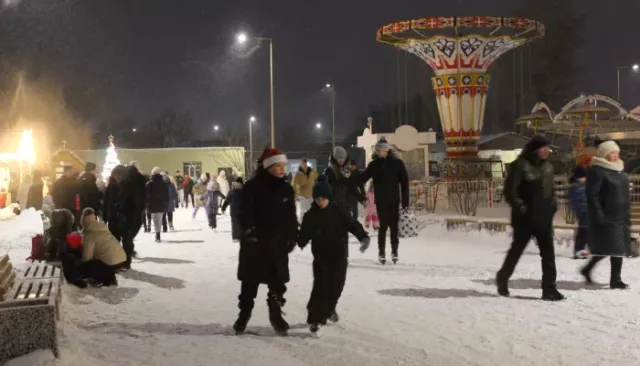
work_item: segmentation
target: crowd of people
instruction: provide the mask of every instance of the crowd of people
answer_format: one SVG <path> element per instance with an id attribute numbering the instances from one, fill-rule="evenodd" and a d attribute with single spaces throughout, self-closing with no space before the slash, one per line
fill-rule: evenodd
<path id="1" fill-rule="evenodd" d="M 361 252 L 369 247 L 369 235 L 358 219 L 358 204 L 369 198 L 369 209 L 376 207 L 379 255 L 380 263 L 385 264 L 386 231 L 390 230 L 393 263 L 398 262 L 398 212 L 408 206 L 408 178 L 404 165 L 383 138 L 375 147 L 375 156 L 366 169 L 360 171 L 342 147 L 336 147 L 331 154 L 328 168 L 321 174 L 303 160 L 293 179 L 286 180 L 287 157 L 276 148 L 267 148 L 258 160 L 258 168 L 246 183 L 239 177 L 230 183 L 223 171 L 216 178 L 206 173 L 196 180 L 179 172 L 172 176 L 156 167 L 146 176 L 134 162 L 128 166 L 118 165 L 112 171 L 105 186 L 101 188 L 95 164 L 88 163 L 83 174 L 76 174 L 71 167 L 64 167 L 64 173 L 43 196 L 42 177 L 35 171 L 34 182 L 28 192 L 27 207 L 43 209 L 48 197 L 56 209 L 51 211 L 51 226 L 45 233 L 46 258 L 60 260 L 68 282 L 80 287 L 117 285 L 116 272 L 131 268 L 132 259 L 135 255 L 134 239 L 144 226 L 144 232 L 154 232 L 156 241 L 161 241 L 161 233 L 174 230 L 173 213 L 178 206 L 193 207 L 193 218 L 204 207 L 211 228 L 216 231 L 218 214 L 230 209 L 232 240 L 239 243 L 239 253 L 237 277 L 241 284 L 238 306 L 241 311 L 233 327 L 238 334 L 244 332 L 250 319 L 260 283 L 268 286 L 267 302 L 270 322 L 278 333 L 284 334 L 290 329 L 282 313 L 289 279 L 289 253 L 297 247 L 304 248 L 310 243 L 314 259 L 313 266 L 314 282 L 307 308 L 310 330 L 316 334 L 327 321 L 336 322 L 340 319 L 336 309 L 346 281 L 348 257 L 348 237 L 350 232 L 361 242 Z M 373 180 L 369 195 L 365 192 L 365 182 Z"/>
<path id="2" fill-rule="evenodd" d="M 589 285 L 593 283 L 591 274 L 595 265 L 606 257 L 610 257 L 611 266 L 610 289 L 625 289 L 629 286 L 622 281 L 621 274 L 623 259 L 631 254 L 631 235 L 630 190 L 629 179 L 624 170 L 624 164 L 620 157 L 620 148 L 614 140 L 600 143 L 589 167 L 577 166 L 570 180 L 569 199 L 578 219 L 578 227 L 575 238 L 575 258 L 590 258 L 589 262 L 580 271 Z M 503 264 L 496 277 L 497 291 L 502 296 L 510 296 L 508 282 L 530 239 L 534 236 L 540 251 L 542 271 L 542 299 L 550 301 L 564 300 L 564 296 L 557 290 L 556 281 L 557 273 L 556 269 L 553 232 L 553 219 L 558 207 L 554 187 L 554 169 L 549 161 L 550 143 L 542 136 L 538 135 L 533 137 L 516 160 L 510 166 L 504 188 L 505 197 L 511 208 L 511 224 L 513 228 L 513 241 Z"/>

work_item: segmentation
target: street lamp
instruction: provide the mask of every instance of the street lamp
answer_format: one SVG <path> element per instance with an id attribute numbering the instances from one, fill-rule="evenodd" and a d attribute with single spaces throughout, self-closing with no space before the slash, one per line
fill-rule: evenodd
<path id="1" fill-rule="evenodd" d="M 274 97 L 274 72 L 273 49 L 273 38 L 267 38 L 255 37 L 256 40 L 261 41 L 265 41 L 269 42 L 269 53 L 270 75 L 270 97 L 271 131 L 271 147 L 274 148 L 275 146 L 275 132 Z M 245 33 L 240 33 L 236 36 L 236 40 L 239 45 L 243 45 L 249 40 L 249 36 Z"/>
<path id="2" fill-rule="evenodd" d="M 316 129 L 318 129 L 318 130 L 322 128 L 322 124 L 319 122 L 315 124 Z"/>
<path id="3" fill-rule="evenodd" d="M 218 132 L 217 131 L 219 130 L 219 126 L 218 125 L 214 125 L 213 127 L 214 131 Z"/>
<path id="4" fill-rule="evenodd" d="M 332 119 L 332 148 L 335 148 L 336 143 L 335 132 L 335 86 L 327 82 L 326 87 L 330 91 L 331 95 Z"/>
<path id="5" fill-rule="evenodd" d="M 133 127 L 132 132 L 137 132 L 137 130 L 138 129 L 134 128 Z"/>
<path id="6" fill-rule="evenodd" d="M 627 69 L 631 68 L 630 69 L 635 72 L 638 72 L 640 69 L 640 65 L 636 63 L 631 66 L 632 67 L 626 66 L 619 66 L 617 69 L 617 101 L 619 102 L 621 101 L 620 88 L 620 70 Z"/>
<path id="7" fill-rule="evenodd" d="M 249 119 L 249 140 L 250 148 L 249 146 L 250 154 L 250 163 L 253 164 L 253 148 L 252 129 L 252 124 L 256 122 L 256 118 L 255 116 L 251 116 Z"/>

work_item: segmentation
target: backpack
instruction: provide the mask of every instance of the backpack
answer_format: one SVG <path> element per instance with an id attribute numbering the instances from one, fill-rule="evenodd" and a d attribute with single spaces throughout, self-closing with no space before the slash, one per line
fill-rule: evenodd
<path id="1" fill-rule="evenodd" d="M 45 260 L 45 248 L 43 235 L 39 234 L 32 238 L 32 242 L 31 255 L 25 259 L 28 261 L 40 261 Z"/>

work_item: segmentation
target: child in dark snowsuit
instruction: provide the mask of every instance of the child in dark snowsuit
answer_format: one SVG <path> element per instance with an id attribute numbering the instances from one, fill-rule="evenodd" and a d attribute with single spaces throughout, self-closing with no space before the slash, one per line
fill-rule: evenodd
<path id="1" fill-rule="evenodd" d="M 233 189 L 229 192 L 227 197 L 225 201 L 222 206 L 222 212 L 224 213 L 229 205 L 231 207 L 230 211 L 232 231 L 232 240 L 237 241 L 241 239 L 242 234 L 242 230 L 240 226 L 240 211 L 242 196 L 242 191 L 243 179 L 239 176 L 232 184 Z"/>
<path id="2" fill-rule="evenodd" d="M 210 181 L 207 185 L 207 200 L 205 204 L 206 211 L 208 216 L 208 220 L 210 228 L 217 231 L 217 218 L 218 206 L 220 198 L 227 199 L 220 191 L 218 183 L 214 181 Z"/>
<path id="3" fill-rule="evenodd" d="M 363 227 L 355 218 L 351 216 L 347 208 L 336 205 L 331 202 L 332 194 L 331 185 L 322 176 L 313 187 L 313 194 L 314 202 L 309 210 L 304 216 L 298 239 L 298 245 L 303 249 L 310 240 L 314 257 L 313 266 L 314 281 L 310 299 L 307 306 L 308 312 L 307 321 L 313 334 L 317 334 L 320 329 L 328 321 L 337 322 L 339 317 L 336 311 L 336 306 L 344 287 L 348 262 L 348 236 L 349 232 L 355 235 L 361 243 L 361 252 L 365 251 L 369 244 L 369 238 Z"/>
<path id="4" fill-rule="evenodd" d="M 586 169 L 581 166 L 577 166 L 574 171 L 573 175 L 570 179 L 571 186 L 568 191 L 568 196 L 571 207 L 577 217 L 578 225 L 574 240 L 574 259 L 586 259 L 589 257 L 589 253 L 586 249 L 588 238 L 588 219 L 586 191 Z"/>

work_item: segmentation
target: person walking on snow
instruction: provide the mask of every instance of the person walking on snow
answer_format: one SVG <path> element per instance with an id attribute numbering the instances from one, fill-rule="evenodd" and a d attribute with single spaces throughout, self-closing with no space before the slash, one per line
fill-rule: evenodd
<path id="1" fill-rule="evenodd" d="M 313 202 L 312 194 L 312 190 L 319 174 L 313 168 L 308 165 L 307 159 L 302 159 L 299 167 L 293 179 L 293 186 L 296 196 L 298 218 L 301 223 L 303 215 L 310 209 Z"/>
<path id="2" fill-rule="evenodd" d="M 173 217 L 176 207 L 178 207 L 179 197 L 175 184 L 172 179 L 167 172 L 162 173 L 164 182 L 167 186 L 169 195 L 169 203 L 165 212 L 162 217 L 162 224 L 163 232 L 165 233 L 169 230 L 174 231 L 173 221 Z"/>
<path id="3" fill-rule="evenodd" d="M 535 237 L 540 252 L 542 272 L 542 299 L 549 301 L 559 301 L 565 298 L 556 288 L 556 280 L 557 276 L 553 235 L 553 218 L 557 210 L 557 203 L 554 190 L 554 170 L 552 165 L 548 160 L 550 152 L 550 144 L 544 136 L 536 135 L 527 143 L 519 156 L 510 166 L 504 186 L 504 197 L 511 207 L 511 224 L 513 228 L 513 241 L 503 264 L 496 277 L 496 282 L 499 295 L 506 297 L 510 295 L 508 287 L 508 282 L 514 271 L 517 264 L 532 236 Z"/>
<path id="4" fill-rule="evenodd" d="M 586 186 L 585 184 L 587 172 L 585 168 L 581 166 L 577 166 L 574 170 L 572 177 L 570 179 L 570 186 L 568 192 L 568 196 L 569 202 L 578 222 L 578 226 L 575 233 L 574 244 L 574 259 L 585 259 L 589 257 L 589 253 L 586 249 L 588 240 L 588 214 L 587 209 Z"/>
<path id="5" fill-rule="evenodd" d="M 79 177 L 79 182 L 80 214 L 86 207 L 92 207 L 97 216 L 101 216 L 102 202 L 102 198 L 103 194 L 100 191 L 97 184 L 97 166 L 93 163 L 90 162 L 86 163 L 85 172 Z"/>
<path id="6" fill-rule="evenodd" d="M 212 229 L 217 232 L 217 221 L 218 209 L 220 201 L 226 199 L 226 197 L 220 190 L 219 183 L 218 185 L 217 181 L 211 180 L 207 185 L 207 196 L 205 210 L 207 214 L 209 226 Z"/>
<path id="7" fill-rule="evenodd" d="M 288 258 L 290 252 L 295 248 L 298 228 L 293 189 L 284 179 L 287 165 L 286 155 L 274 148 L 266 148 L 258 160 L 260 165 L 254 177 L 244 185 L 240 215 L 240 223 L 243 234 L 240 244 L 238 271 L 238 279 L 241 283 L 241 292 L 238 298 L 240 313 L 233 327 L 237 333 L 243 333 L 250 319 L 260 284 L 267 284 L 269 290 L 267 297 L 270 324 L 278 334 L 286 334 L 290 325 L 284 320 L 282 310 L 285 302 L 286 283 L 290 281 Z"/>
<path id="8" fill-rule="evenodd" d="M 184 197 L 184 202 L 185 208 L 188 208 L 189 198 L 191 199 L 192 207 L 196 208 L 195 207 L 195 203 L 193 191 L 193 188 L 195 184 L 193 180 L 189 175 L 185 175 L 184 179 L 180 182 L 182 182 L 182 186 Z"/>
<path id="9" fill-rule="evenodd" d="M 339 316 L 336 311 L 337 304 L 345 285 L 348 262 L 348 234 L 352 233 L 361 243 L 361 252 L 368 248 L 370 239 L 362 226 L 352 214 L 346 208 L 332 204 L 331 200 L 332 194 L 331 186 L 326 182 L 325 176 L 319 178 L 313 189 L 314 202 L 311 208 L 304 216 L 298 238 L 298 244 L 302 250 L 311 240 L 311 249 L 314 257 L 313 266 L 314 279 L 312 292 L 307 306 L 308 314 L 307 322 L 312 333 L 317 334 L 322 326 L 326 325 L 327 319 L 334 323 L 339 321 Z"/>
<path id="10" fill-rule="evenodd" d="M 628 285 L 622 281 L 621 274 L 623 258 L 631 254 L 631 240 L 630 187 L 628 175 L 624 171 L 624 162 L 619 158 L 620 148 L 614 141 L 607 141 L 598 145 L 597 156 L 593 157 L 587 173 L 586 191 L 588 211 L 588 243 L 592 256 L 589 263 L 580 271 L 588 284 L 593 284 L 591 273 L 595 265 L 607 256 L 610 257 L 611 266 L 610 289 L 627 289 Z"/>
<path id="11" fill-rule="evenodd" d="M 169 203 L 169 190 L 164 180 L 159 167 L 154 167 L 151 172 L 152 176 L 150 181 L 146 184 L 146 206 L 148 211 L 151 215 L 155 233 L 155 241 L 159 243 L 161 239 L 160 235 L 162 224 L 162 216 L 167 210 Z"/>
<path id="12" fill-rule="evenodd" d="M 195 220 L 196 215 L 200 208 L 205 207 L 206 202 L 207 198 L 207 185 L 209 180 L 205 174 L 202 174 L 199 181 L 193 186 L 192 194 L 195 196 L 195 201 L 194 210 L 192 216 Z"/>
<path id="13" fill-rule="evenodd" d="M 242 193 L 243 179 L 239 176 L 232 184 L 232 189 L 229 193 L 223 204 L 222 209 L 223 214 L 230 205 L 230 211 L 232 231 L 232 241 L 239 241 L 242 236 L 242 231 L 240 223 L 240 213 L 242 201 Z"/>
<path id="14" fill-rule="evenodd" d="M 393 263 L 397 263 L 399 246 L 398 227 L 400 205 L 404 211 L 409 207 L 409 192 L 408 175 L 403 161 L 394 154 L 386 140 L 382 138 L 375 146 L 375 154 L 372 160 L 360 177 L 360 182 L 364 184 L 371 178 L 374 185 L 374 197 L 380 224 L 378 235 L 379 262 L 384 265 L 386 261 L 386 233 L 389 228 Z"/>

